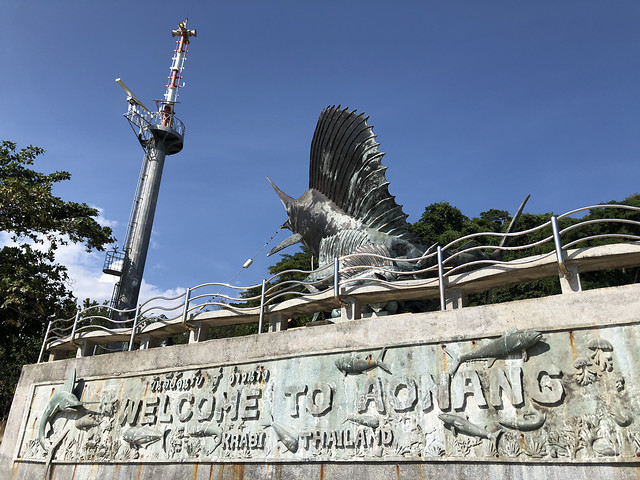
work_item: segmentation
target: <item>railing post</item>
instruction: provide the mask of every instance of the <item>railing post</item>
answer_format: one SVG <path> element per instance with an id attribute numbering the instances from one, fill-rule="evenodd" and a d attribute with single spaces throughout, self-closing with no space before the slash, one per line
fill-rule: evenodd
<path id="1" fill-rule="evenodd" d="M 76 314 L 72 330 L 71 335 L 70 343 L 75 346 L 78 347 L 78 346 L 75 342 L 74 338 L 77 327 L 77 326 L 79 319 L 81 310 L 79 308 L 76 313 Z"/>
<path id="2" fill-rule="evenodd" d="M 287 321 L 283 321 L 283 317 L 282 314 L 277 313 L 269 316 L 269 333 L 271 333 L 286 330 L 288 325 Z"/>
<path id="3" fill-rule="evenodd" d="M 189 304 L 191 292 L 191 288 L 187 288 L 186 292 L 185 293 L 185 301 L 183 310 L 182 321 L 183 325 L 190 330 L 194 330 L 194 327 L 193 327 L 187 323 Z"/>
<path id="4" fill-rule="evenodd" d="M 50 332 L 52 321 L 49 321 L 46 331 L 43 341 L 43 342 L 38 359 L 37 363 L 40 363 L 42 359 L 44 351 L 48 336 Z"/>
<path id="5" fill-rule="evenodd" d="M 264 308 L 265 292 L 266 280 L 263 279 L 262 284 L 261 295 L 260 304 L 259 325 L 259 327 L 258 334 L 262 333 L 263 324 L 264 316 Z"/>
<path id="6" fill-rule="evenodd" d="M 552 230 L 558 267 L 562 273 L 566 278 L 570 278 L 571 274 L 565 265 L 560 236 L 559 229 L 556 216 L 551 216 L 551 222 Z"/>
<path id="7" fill-rule="evenodd" d="M 139 303 L 136 308 L 132 329 L 129 345 L 129 347 L 128 351 L 131 351 L 132 349 L 135 336 L 136 330 L 138 323 L 138 319 L 140 311 L 141 306 Z"/>
<path id="8" fill-rule="evenodd" d="M 80 358 L 84 357 L 91 356 L 91 353 L 95 351 L 94 350 L 95 345 L 93 343 L 86 340 L 81 340 L 80 345 L 77 349 L 76 354 L 76 358 Z"/>
<path id="9" fill-rule="evenodd" d="M 357 320 L 361 319 L 361 306 L 354 298 L 348 297 L 342 301 L 341 312 L 341 320 Z"/>
<path id="10" fill-rule="evenodd" d="M 446 302 L 444 280 L 444 273 L 443 258 L 442 249 L 440 245 L 438 245 L 437 248 L 438 273 L 439 282 L 440 302 L 441 309 L 442 311 L 446 310 Z"/>
<path id="11" fill-rule="evenodd" d="M 450 288 L 446 290 L 446 302 L 451 308 L 456 309 L 462 308 L 466 306 L 466 297 L 460 288 Z"/>
<path id="12" fill-rule="evenodd" d="M 62 359 L 65 357 L 64 352 L 54 350 L 54 351 L 49 354 L 48 362 L 50 362 Z"/>
<path id="13" fill-rule="evenodd" d="M 339 257 L 335 257 L 334 262 L 334 295 L 335 299 L 339 300 Z"/>

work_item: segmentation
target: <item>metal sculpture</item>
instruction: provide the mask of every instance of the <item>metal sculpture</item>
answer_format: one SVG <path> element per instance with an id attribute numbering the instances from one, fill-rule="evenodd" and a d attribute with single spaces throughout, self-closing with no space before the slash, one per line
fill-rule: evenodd
<path id="1" fill-rule="evenodd" d="M 41 416 L 38 431 L 38 440 L 40 444 L 45 451 L 49 450 L 45 442 L 46 430 L 48 424 L 52 424 L 55 416 L 59 413 L 74 410 L 83 405 L 73 393 L 73 389 L 75 384 L 76 373 L 74 368 L 67 380 L 64 384 L 56 388 Z"/>
<path id="2" fill-rule="evenodd" d="M 368 256 L 351 258 L 346 266 L 388 267 L 393 265 L 405 270 L 417 270 L 425 267 L 426 261 L 409 264 L 400 259 L 420 258 L 431 251 L 410 230 L 406 215 L 388 190 L 389 183 L 385 177 L 386 168 L 380 163 L 384 153 L 380 152 L 371 126 L 367 124 L 368 116 L 337 107 L 325 108 L 320 115 L 311 144 L 309 183 L 309 189 L 296 199 L 282 192 L 272 181 L 268 179 L 287 211 L 288 220 L 282 225 L 294 233 L 271 250 L 268 256 L 302 241 L 318 259 L 321 268 L 333 262 L 334 258 L 354 253 L 373 254 L 394 259 L 394 261 Z M 478 259 L 479 254 L 461 258 L 462 263 Z M 513 220 L 510 229 L 516 224 Z"/>
<path id="3" fill-rule="evenodd" d="M 453 356 L 453 362 L 450 368 L 451 375 L 454 375 L 461 364 L 468 361 L 473 360 L 485 359 L 490 361 L 487 368 L 491 368 L 497 359 L 504 358 L 515 353 L 521 353 L 524 361 L 528 359 L 527 349 L 531 347 L 542 340 L 542 334 L 535 330 L 519 331 L 516 327 L 512 327 L 503 335 L 499 338 L 492 341 L 486 345 L 476 348 L 469 352 L 459 356 L 460 357 Z"/>

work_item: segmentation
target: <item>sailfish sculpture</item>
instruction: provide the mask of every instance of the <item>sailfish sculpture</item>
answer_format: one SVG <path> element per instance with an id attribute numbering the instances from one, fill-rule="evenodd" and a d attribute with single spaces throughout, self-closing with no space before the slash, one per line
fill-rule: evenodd
<path id="1" fill-rule="evenodd" d="M 410 230 L 406 215 L 389 192 L 385 172 L 387 168 L 380 163 L 384 153 L 380 152 L 373 129 L 367 122 L 369 116 L 333 106 L 325 109 L 321 112 L 311 144 L 310 159 L 309 188 L 297 200 L 284 193 L 267 177 L 286 210 L 289 219 L 282 225 L 294 233 L 271 250 L 268 255 L 272 255 L 287 247 L 300 242 L 304 243 L 318 259 L 320 268 L 332 263 L 334 258 L 355 253 L 374 254 L 394 260 L 384 260 L 377 256 L 366 255 L 351 257 L 345 266 L 376 267 L 398 267 L 403 270 L 417 270 L 429 265 L 419 261 L 410 264 L 401 260 L 423 257 L 430 250 Z M 510 232 L 524 206 L 525 200 L 509 226 Z M 463 259 L 468 262 L 479 257 Z"/>

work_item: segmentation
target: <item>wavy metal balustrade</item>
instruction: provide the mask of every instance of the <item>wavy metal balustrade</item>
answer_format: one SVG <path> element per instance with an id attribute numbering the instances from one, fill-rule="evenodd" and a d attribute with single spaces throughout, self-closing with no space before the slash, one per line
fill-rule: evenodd
<path id="1" fill-rule="evenodd" d="M 42 361 L 45 350 L 62 346 L 79 348 L 78 340 L 89 332 L 105 332 L 103 336 L 92 334 L 91 343 L 105 345 L 123 342 L 131 350 L 147 329 L 171 327 L 170 334 L 184 333 L 195 328 L 190 322 L 210 312 L 221 310 L 226 317 L 248 315 L 250 324 L 257 320 L 258 332 L 262 332 L 265 315 L 278 309 L 282 314 L 299 315 L 304 304 L 304 312 L 321 311 L 328 305 L 340 305 L 342 297 L 352 289 L 362 285 L 384 287 L 385 291 L 399 292 L 396 297 L 400 299 L 403 291 L 437 290 L 442 310 L 446 309 L 446 289 L 456 276 L 471 272 L 477 272 L 484 267 L 504 267 L 513 268 L 536 264 L 554 255 L 558 270 L 567 278 L 571 275 L 566 265 L 565 253 L 569 248 L 593 242 L 640 241 L 640 221 L 622 218 L 608 218 L 581 220 L 570 217 L 588 211 L 621 209 L 640 213 L 640 208 L 624 205 L 596 205 L 573 210 L 530 229 L 507 234 L 489 232 L 475 233 L 458 239 L 443 247 L 433 246 L 422 257 L 409 259 L 389 258 L 373 254 L 352 254 L 335 259 L 335 263 L 313 271 L 291 270 L 278 273 L 258 284 L 242 287 L 216 282 L 202 284 L 188 289 L 183 294 L 173 297 L 153 297 L 132 310 L 119 310 L 106 306 L 94 306 L 79 311 L 71 319 L 57 319 L 49 322 L 38 361 Z M 594 224 L 623 225 L 632 227 L 638 234 L 624 232 L 579 236 L 580 230 Z M 507 236 L 513 242 L 535 233 L 542 235 L 542 239 L 523 245 L 505 246 L 469 243 L 491 238 L 498 242 Z M 487 258 L 487 252 L 497 252 L 513 259 Z M 559 229 L 559 220 L 570 224 Z M 514 283 L 505 276 L 504 285 Z M 476 260 L 464 261 L 470 255 L 475 256 Z M 563 245 L 562 238 L 573 237 Z M 538 278 L 551 277 L 547 272 Z M 291 278 L 299 277 L 305 280 L 296 280 Z"/>

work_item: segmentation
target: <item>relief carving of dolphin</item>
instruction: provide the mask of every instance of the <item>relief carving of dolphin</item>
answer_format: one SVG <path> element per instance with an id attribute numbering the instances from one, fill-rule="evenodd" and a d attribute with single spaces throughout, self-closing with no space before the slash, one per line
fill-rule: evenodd
<path id="1" fill-rule="evenodd" d="M 63 411 L 70 411 L 83 405 L 73 393 L 73 388 L 75 384 L 76 373 L 74 368 L 64 384 L 56 388 L 47 405 L 40 419 L 38 430 L 38 439 L 40 444 L 45 451 L 49 451 L 45 441 L 45 436 L 47 424 L 51 424 L 56 414 Z"/>
<path id="2" fill-rule="evenodd" d="M 372 256 L 358 256 L 344 260 L 343 267 L 357 267 L 343 277 L 355 276 L 374 268 L 392 268 L 408 271 L 426 268 L 433 260 L 414 263 L 402 262 L 401 259 L 418 258 L 431 251 L 411 230 L 401 206 L 389 192 L 384 167 L 381 162 L 384 153 L 380 152 L 371 126 L 367 122 L 369 117 L 338 107 L 325 108 L 320 115 L 311 144 L 309 182 L 309 189 L 296 199 L 286 194 L 268 179 L 285 208 L 289 219 L 282 225 L 293 234 L 271 250 L 268 256 L 302 241 L 317 258 L 320 268 L 330 265 L 335 258 L 354 253 L 372 254 L 393 259 L 389 260 Z M 457 263 L 464 263 L 482 258 L 499 258 L 501 252 L 497 249 L 491 257 L 481 253 L 464 255 Z M 513 229 L 525 203 L 526 199 L 510 225 L 507 233 Z M 509 237 L 505 237 L 501 246 L 505 246 Z M 331 274 L 320 274 L 320 279 Z"/>

